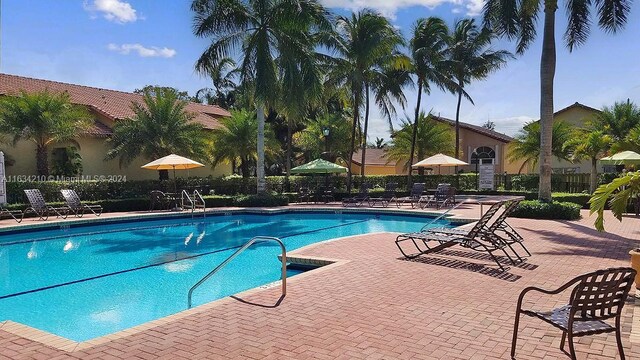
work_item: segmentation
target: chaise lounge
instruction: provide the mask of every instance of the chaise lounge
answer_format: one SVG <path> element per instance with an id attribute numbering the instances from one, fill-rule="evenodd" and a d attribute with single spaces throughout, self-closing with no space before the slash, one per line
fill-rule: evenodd
<path id="1" fill-rule="evenodd" d="M 86 210 L 91 211 L 95 216 L 100 216 L 103 210 L 101 205 L 92 205 L 84 204 L 80 199 L 75 190 L 69 189 L 62 189 L 61 191 L 62 195 L 66 202 L 67 206 L 71 212 L 73 212 L 75 216 L 81 218 L 84 214 Z"/>
<path id="2" fill-rule="evenodd" d="M 48 219 L 49 215 L 54 214 L 58 217 L 67 218 L 70 209 L 66 206 L 62 207 L 54 207 L 47 204 L 39 189 L 25 189 L 24 192 L 30 204 L 30 206 L 25 209 L 24 214 L 32 212 L 38 216 L 40 220 L 44 221 Z"/>

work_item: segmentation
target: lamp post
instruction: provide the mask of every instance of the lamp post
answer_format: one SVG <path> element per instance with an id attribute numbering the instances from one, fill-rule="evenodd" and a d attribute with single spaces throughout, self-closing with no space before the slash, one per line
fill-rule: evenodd
<path id="1" fill-rule="evenodd" d="M 325 142 L 325 150 L 323 154 L 325 159 L 325 160 L 330 161 L 329 142 L 328 140 L 330 135 L 330 130 L 327 126 L 323 129 L 323 133 Z"/>

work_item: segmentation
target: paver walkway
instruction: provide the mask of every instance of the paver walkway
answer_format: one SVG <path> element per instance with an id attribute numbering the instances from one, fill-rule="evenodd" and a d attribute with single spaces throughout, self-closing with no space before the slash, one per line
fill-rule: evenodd
<path id="1" fill-rule="evenodd" d="M 242 295 L 242 301 L 228 298 L 207 309 L 147 330 L 78 351 L 66 352 L 24 339 L 0 329 L 0 358 L 23 359 L 220 359 L 224 358 L 275 359 L 508 359 L 516 300 L 522 288 L 532 285 L 553 289 L 576 275 L 600 268 L 627 265 L 628 250 L 635 246 L 640 230 L 640 219 L 626 217 L 621 224 L 609 217 L 606 225 L 610 233 L 600 234 L 593 230 L 591 218 L 575 222 L 511 219 L 510 223 L 525 237 L 533 257 L 523 264 L 500 274 L 493 263 L 483 255 L 454 247 L 440 253 L 409 261 L 401 259 L 393 241 L 394 234 L 366 235 L 319 244 L 299 250 L 296 255 L 348 260 L 342 263 L 291 278 L 287 297 L 275 308 L 279 294 L 278 287 Z M 525 317 L 521 322 L 517 359 L 567 359 L 559 349 L 560 332 L 542 322 Z M 576 347 L 579 359 L 615 359 L 617 351 L 614 335 L 598 335 L 580 339 Z M 623 340 L 628 359 L 640 359 L 640 344 L 630 342 L 634 306 L 632 298 L 625 311 Z M 542 309 L 566 303 L 569 293 L 551 299 L 532 294 L 527 304 Z"/>

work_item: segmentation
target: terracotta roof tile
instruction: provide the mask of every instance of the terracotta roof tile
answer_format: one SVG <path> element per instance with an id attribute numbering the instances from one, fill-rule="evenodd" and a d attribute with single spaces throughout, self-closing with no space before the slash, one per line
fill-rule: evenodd
<path id="1" fill-rule="evenodd" d="M 392 163 L 387 164 L 388 159 L 386 158 L 385 149 L 377 149 L 367 148 L 365 154 L 365 161 L 367 165 L 383 165 L 396 166 Z M 352 162 L 359 165 L 361 164 L 361 155 L 358 151 L 353 154 L 352 158 Z"/>
<path id="2" fill-rule="evenodd" d="M 87 106 L 104 115 L 115 120 L 128 118 L 134 115 L 131 106 L 132 102 L 142 102 L 142 96 L 137 94 L 119 91 L 65 83 L 6 74 L 0 74 L 0 95 L 15 94 L 23 90 L 29 92 L 42 91 L 46 89 L 57 92 L 68 92 L 73 103 Z M 189 103 L 185 109 L 196 114 L 195 121 L 210 129 L 216 128 L 221 126 L 217 118 L 231 115 L 228 111 L 216 106 L 193 103 Z"/>
<path id="3" fill-rule="evenodd" d="M 484 128 L 484 127 L 463 122 L 459 122 L 459 127 L 470 130 L 495 139 L 507 143 L 513 141 L 514 139 L 508 135 Z M 432 117 L 438 121 L 442 122 L 455 127 L 455 120 L 437 116 Z"/>

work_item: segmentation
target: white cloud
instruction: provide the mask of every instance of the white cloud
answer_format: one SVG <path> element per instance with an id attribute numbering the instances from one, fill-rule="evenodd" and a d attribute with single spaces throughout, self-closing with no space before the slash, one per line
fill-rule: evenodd
<path id="1" fill-rule="evenodd" d="M 495 130 L 502 133 L 512 136 L 518 133 L 526 123 L 537 120 L 538 119 L 528 116 L 521 115 L 523 116 L 505 117 L 507 118 L 490 119 L 495 125 Z"/>
<path id="2" fill-rule="evenodd" d="M 394 20 L 396 13 L 399 9 L 414 6 L 423 6 L 432 9 L 440 5 L 447 3 L 458 5 L 464 5 L 467 10 L 467 15 L 472 16 L 480 15 L 484 0 L 320 0 L 326 7 L 341 8 L 351 10 L 357 10 L 365 8 L 371 8 L 379 11 L 384 15 Z"/>
<path id="3" fill-rule="evenodd" d="M 107 50 L 114 51 L 126 55 L 132 52 L 136 52 L 140 57 L 157 57 L 170 58 L 176 55 L 176 50 L 165 47 L 161 48 L 152 46 L 150 47 L 146 47 L 140 44 L 127 44 L 117 45 L 112 43 L 107 46 Z"/>
<path id="4" fill-rule="evenodd" d="M 97 13 L 102 13 L 104 18 L 110 21 L 121 23 L 134 22 L 141 18 L 137 15 L 137 11 L 127 2 L 119 0 L 92 0 L 94 1 L 85 0 L 83 4 L 84 9 L 94 14 Z"/>

